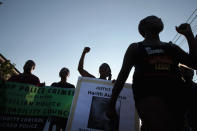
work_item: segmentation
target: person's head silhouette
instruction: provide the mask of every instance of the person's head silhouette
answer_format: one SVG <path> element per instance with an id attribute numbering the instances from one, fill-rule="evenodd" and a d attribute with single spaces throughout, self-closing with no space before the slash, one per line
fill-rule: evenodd
<path id="1" fill-rule="evenodd" d="M 111 80 L 111 71 L 110 66 L 106 63 L 104 63 L 100 65 L 99 70 L 101 80 L 103 78 L 109 77 L 108 80 Z"/>
<path id="2" fill-rule="evenodd" d="M 30 73 L 31 74 L 33 70 L 34 70 L 36 65 L 34 61 L 33 60 L 30 60 L 26 61 L 26 62 L 23 68 L 24 69 L 24 73 Z"/>
<path id="3" fill-rule="evenodd" d="M 146 38 L 150 35 L 157 35 L 162 31 L 164 27 L 163 23 L 161 19 L 155 16 L 149 16 L 141 20 L 138 26 L 139 33 L 145 38 Z"/>
<path id="4" fill-rule="evenodd" d="M 46 84 L 44 83 L 40 83 L 40 79 L 36 76 L 33 74 L 32 73 L 32 72 L 35 68 L 36 65 L 34 61 L 32 60 L 27 60 L 24 65 L 23 68 L 24 72 L 18 75 L 13 76 L 7 81 L 22 83 L 31 84 L 37 86 L 43 86 Z"/>
<path id="5" fill-rule="evenodd" d="M 59 74 L 59 75 L 62 81 L 63 80 L 67 80 L 68 75 L 69 77 L 70 72 L 68 68 L 63 67 L 60 71 Z"/>

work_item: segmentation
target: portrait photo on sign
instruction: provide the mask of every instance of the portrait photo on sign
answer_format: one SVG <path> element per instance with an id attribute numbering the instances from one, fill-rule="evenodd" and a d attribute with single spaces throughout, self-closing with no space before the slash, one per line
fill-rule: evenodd
<path id="1" fill-rule="evenodd" d="M 91 107 L 89 117 L 88 123 L 87 127 L 93 129 L 109 131 L 113 130 L 114 131 L 118 131 L 119 127 L 120 110 L 121 103 L 122 102 L 118 100 L 116 104 L 116 108 L 117 114 L 118 115 L 117 119 L 112 119 L 114 120 L 109 119 L 105 112 L 107 112 L 110 100 L 111 99 L 107 98 L 93 96 L 92 99 Z"/>

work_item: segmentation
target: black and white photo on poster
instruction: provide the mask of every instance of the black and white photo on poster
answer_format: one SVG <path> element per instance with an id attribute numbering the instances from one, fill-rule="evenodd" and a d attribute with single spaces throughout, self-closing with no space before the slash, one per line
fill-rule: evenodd
<path id="1" fill-rule="evenodd" d="M 119 100 L 117 101 L 116 108 L 117 113 L 118 117 L 118 118 L 113 120 L 109 119 L 107 115 L 106 116 L 107 109 L 108 111 L 109 103 L 110 99 L 108 98 L 93 96 L 92 99 L 91 107 L 89 117 L 87 129 L 88 128 L 101 130 L 110 131 L 118 131 L 119 127 L 120 111 L 121 101 Z"/>

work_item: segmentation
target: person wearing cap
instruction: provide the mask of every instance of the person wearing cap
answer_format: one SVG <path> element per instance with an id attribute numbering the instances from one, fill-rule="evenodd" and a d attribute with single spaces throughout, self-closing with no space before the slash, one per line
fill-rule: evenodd
<path id="1" fill-rule="evenodd" d="M 90 50 L 90 48 L 89 47 L 85 47 L 82 53 L 78 66 L 78 70 L 81 75 L 81 76 L 86 77 L 96 78 L 95 76 L 91 74 L 87 71 L 85 70 L 83 66 L 84 64 L 84 60 L 85 56 Z M 99 68 L 99 72 L 100 76 L 99 79 L 110 80 L 111 80 L 112 75 L 111 72 L 110 66 L 106 63 L 102 63 Z"/>
<path id="2" fill-rule="evenodd" d="M 145 124 L 147 131 L 181 131 L 183 128 L 183 115 L 182 115 L 184 111 L 182 103 L 182 99 L 184 98 L 181 93 L 183 83 L 178 65 L 181 63 L 193 69 L 197 69 L 197 44 L 195 41 L 193 33 L 189 24 L 185 23 L 181 24 L 180 26 L 176 27 L 176 31 L 180 34 L 184 36 L 187 40 L 189 48 L 189 53 L 187 53 L 178 46 L 170 42 L 161 42 L 159 35 L 164 27 L 162 20 L 156 16 L 148 16 L 140 21 L 138 28 L 140 33 L 144 38 L 144 40 L 139 42 L 133 43 L 129 46 L 126 52 L 124 57 L 122 66 L 118 76 L 115 83 L 110 100 L 111 101 L 109 107 L 108 116 L 112 119 L 117 117 L 115 107 L 117 99 L 122 89 L 124 84 L 127 79 L 132 67 L 135 67 L 132 86 L 134 96 L 135 104 L 138 114 L 143 123 Z"/>
<path id="3" fill-rule="evenodd" d="M 39 86 L 44 85 L 40 83 L 40 79 L 36 76 L 33 74 L 32 73 L 35 68 L 36 65 L 34 61 L 32 60 L 27 60 L 23 68 L 24 72 L 18 75 L 12 76 L 12 77 L 8 79 L 8 81 L 13 82 L 23 83 L 30 84 L 37 86 Z"/>

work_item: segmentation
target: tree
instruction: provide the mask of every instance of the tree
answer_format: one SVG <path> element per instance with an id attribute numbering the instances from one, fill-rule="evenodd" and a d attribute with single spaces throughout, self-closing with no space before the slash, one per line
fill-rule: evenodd
<path id="1" fill-rule="evenodd" d="M 15 66 L 15 64 L 11 64 L 10 61 L 11 60 L 6 60 L 6 61 L 0 64 L 0 75 L 1 79 L 7 80 L 9 77 L 15 74 L 14 72 Z"/>

